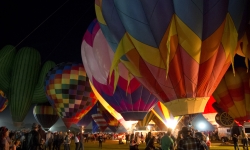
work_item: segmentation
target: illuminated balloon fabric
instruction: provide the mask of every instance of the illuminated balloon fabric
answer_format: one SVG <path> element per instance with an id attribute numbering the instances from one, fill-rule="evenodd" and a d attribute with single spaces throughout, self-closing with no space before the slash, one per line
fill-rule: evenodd
<path id="1" fill-rule="evenodd" d="M 10 102 L 10 109 L 13 122 L 15 126 L 20 127 L 29 110 L 32 103 L 32 99 L 37 82 L 39 74 L 40 68 L 41 60 L 39 52 L 35 49 L 30 47 L 24 47 L 19 50 L 16 55 L 13 63 L 11 77 L 10 92 L 8 98 Z"/>
<path id="2" fill-rule="evenodd" d="M 204 110 L 203 114 L 214 113 L 218 112 L 213 108 L 213 105 L 212 107 L 213 103 L 217 103 L 216 102 L 213 96 L 211 96 L 206 105 Z"/>
<path id="3" fill-rule="evenodd" d="M 92 114 L 92 117 L 95 122 L 99 127 L 102 132 L 104 132 L 108 126 L 108 125 L 102 114 L 100 112 L 98 104 L 97 106 L 97 113 L 96 114 Z"/>
<path id="4" fill-rule="evenodd" d="M 151 112 L 148 112 L 147 114 L 142 121 L 138 121 L 137 125 L 135 125 L 139 128 L 146 127 L 148 124 L 153 118 L 155 116 L 153 112 L 149 111 Z"/>
<path id="5" fill-rule="evenodd" d="M 76 124 L 94 105 L 97 101 L 97 100 L 90 87 L 88 79 L 86 73 L 82 64 L 74 63 L 61 63 L 56 66 L 47 73 L 45 83 L 45 89 L 46 95 L 50 103 L 57 111 L 57 112 L 64 122 L 68 129 L 72 124 Z"/>
<path id="6" fill-rule="evenodd" d="M 117 87 L 114 87 L 114 82 L 116 82 L 116 79 L 114 79 L 114 75 L 111 76 L 111 81 L 109 81 L 109 70 L 111 66 L 112 58 L 114 54 L 105 39 L 99 26 L 98 22 L 95 19 L 90 25 L 84 36 L 82 44 L 82 59 L 88 75 L 91 81 L 98 92 L 114 109 L 122 115 L 125 120 L 142 120 L 146 114 L 154 105 L 158 101 L 155 97 L 134 78 L 129 76 L 127 69 L 123 65 L 119 65 L 118 69 L 120 75 L 117 80 Z"/>
<path id="7" fill-rule="evenodd" d="M 48 102 L 48 100 L 45 93 L 44 88 L 44 83 L 46 75 L 49 71 L 49 70 L 55 66 L 57 65 L 54 62 L 50 61 L 46 61 L 41 69 L 38 81 L 36 86 L 35 89 L 32 100 L 32 103 L 43 103 Z"/>
<path id="8" fill-rule="evenodd" d="M 106 102 L 101 95 L 100 95 L 91 82 L 90 81 L 90 85 L 94 93 L 98 100 L 105 108 L 108 112 L 120 122 L 120 124 L 122 124 L 126 130 L 130 130 L 134 128 L 131 128 L 136 125 L 138 121 L 125 121 L 123 117 L 122 117 L 120 113 L 119 113 Z"/>
<path id="9" fill-rule="evenodd" d="M 0 112 L 1 112 L 6 108 L 8 104 L 8 100 L 5 96 L 3 91 L 0 90 Z"/>
<path id="10" fill-rule="evenodd" d="M 111 69 L 115 69 L 118 63 L 122 62 L 134 76 L 166 105 L 174 116 L 178 115 L 191 114 L 203 112 L 207 101 L 228 68 L 233 57 L 240 38 L 244 33 L 243 29 L 247 14 L 249 12 L 246 0 L 240 1 L 236 0 L 204 1 L 195 1 L 187 0 L 184 2 L 180 0 L 145 1 L 133 0 L 120 1 L 118 0 L 96 0 L 96 14 L 102 30 L 113 51 L 115 51 L 115 55 L 113 60 Z"/>
<path id="11" fill-rule="evenodd" d="M 155 115 L 152 119 L 155 123 L 155 125 L 160 129 L 158 130 L 164 131 L 165 130 L 166 131 L 167 130 L 167 126 L 157 117 Z"/>
<path id="12" fill-rule="evenodd" d="M 98 126 L 94 120 L 92 120 L 92 133 L 94 133 L 98 131 Z"/>
<path id="13" fill-rule="evenodd" d="M 46 103 L 36 104 L 33 109 L 33 113 L 34 117 L 39 124 L 46 130 L 48 131 L 49 129 L 50 128 L 56 123 L 59 118 L 58 114 L 57 113 L 54 109 L 50 104 L 49 102 Z"/>
<path id="14" fill-rule="evenodd" d="M 9 90 L 11 78 L 11 70 L 13 66 L 13 61 L 15 57 L 16 51 L 15 47 L 11 45 L 5 45 L 0 51 L 0 83 L 0 88 L 7 96 L 7 94 Z"/>
<path id="15" fill-rule="evenodd" d="M 171 114 L 167 108 L 162 102 L 158 102 L 152 110 L 151 110 L 157 118 L 159 118 L 166 126 L 174 129 L 175 127 L 182 117 L 181 116 L 177 116 L 175 117 Z"/>
<path id="16" fill-rule="evenodd" d="M 242 124 L 245 120 L 246 121 L 250 120 L 250 102 L 249 104 L 250 98 L 250 89 L 249 84 L 250 74 L 246 72 L 246 68 L 236 68 L 235 73 L 235 77 L 231 70 L 228 70 L 218 86 L 213 94 L 214 97 L 221 108 L 230 115 L 234 119 Z"/>
<path id="17" fill-rule="evenodd" d="M 76 124 L 79 126 L 84 126 L 85 127 L 89 125 L 93 119 L 92 118 L 92 114 L 96 114 L 97 112 L 97 108 L 96 103 L 87 114 L 83 116 L 79 122 Z"/>
<path id="18" fill-rule="evenodd" d="M 110 128 L 112 132 L 116 132 L 120 124 L 118 120 L 109 113 L 104 106 L 99 103 L 98 102 L 99 106 L 98 104 L 100 112 L 104 118 L 108 125 L 108 128 Z"/>

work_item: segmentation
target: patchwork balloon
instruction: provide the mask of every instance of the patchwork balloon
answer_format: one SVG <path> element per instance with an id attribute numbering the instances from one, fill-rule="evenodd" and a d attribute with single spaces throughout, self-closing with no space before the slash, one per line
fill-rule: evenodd
<path id="1" fill-rule="evenodd" d="M 92 118 L 92 114 L 96 114 L 97 112 L 97 104 L 95 104 L 87 114 L 83 116 L 79 122 L 76 124 L 79 126 L 81 126 L 85 127 L 89 125 L 93 119 Z"/>
<path id="2" fill-rule="evenodd" d="M 47 103 L 43 103 L 35 105 L 33 109 L 33 113 L 34 117 L 39 124 L 47 131 L 56 123 L 59 118 L 58 114 L 57 113 L 54 109 L 50 104 L 48 101 Z"/>
<path id="3" fill-rule="evenodd" d="M 103 35 L 103 34 L 97 21 L 95 19 L 89 26 L 83 38 L 81 50 L 83 63 L 85 67 L 90 80 L 93 85 L 100 95 L 118 112 L 122 115 L 125 120 L 142 120 L 144 117 L 153 107 L 158 101 L 155 96 L 151 94 L 151 92 L 141 85 L 133 76 L 129 75 L 128 71 L 122 64 L 117 67 L 119 71 L 115 72 L 109 78 L 109 72 L 114 54 Z M 117 76 L 113 75 L 117 74 Z"/>
<path id="4" fill-rule="evenodd" d="M 163 102 L 174 116 L 199 113 L 204 111 L 205 105 L 233 60 L 235 51 L 240 45 L 240 40 L 248 23 L 249 5 L 249 0 L 211 0 L 207 1 L 179 0 L 143 1 L 137 0 L 96 0 L 95 4 L 96 15 L 101 28 L 110 46 L 115 53 L 112 63 L 111 71 L 116 70 L 119 62 L 123 63 L 132 75 Z"/>
<path id="5" fill-rule="evenodd" d="M 68 129 L 72 124 L 76 124 L 95 104 L 97 100 L 95 96 L 90 87 L 87 75 L 84 68 L 82 64 L 76 63 L 71 63 L 63 63 L 59 64 L 52 69 L 47 73 L 45 82 L 44 84 L 47 97 L 50 103 L 56 110 L 58 114 L 64 122 Z"/>

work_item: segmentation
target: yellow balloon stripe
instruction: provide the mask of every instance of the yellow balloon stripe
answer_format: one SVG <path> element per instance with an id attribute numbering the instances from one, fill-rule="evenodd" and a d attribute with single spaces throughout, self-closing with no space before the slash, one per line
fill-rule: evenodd
<path id="1" fill-rule="evenodd" d="M 177 15 L 175 15 L 173 20 L 171 21 L 176 21 L 176 28 L 178 33 L 178 37 L 179 43 L 186 51 L 196 62 L 200 63 L 200 59 L 201 47 L 202 42 L 200 38 L 183 22 L 182 21 Z"/>
<path id="2" fill-rule="evenodd" d="M 97 19 L 99 23 L 106 25 L 106 23 L 103 16 L 101 9 L 101 7 L 95 3 L 95 10 Z M 98 0 L 101 5 L 102 1 L 100 0 Z"/>
<path id="3" fill-rule="evenodd" d="M 226 55 L 226 59 L 230 53 L 231 57 L 231 58 L 233 70 L 233 71 L 235 75 L 234 64 L 234 58 L 236 47 L 237 47 L 238 35 L 237 29 L 235 28 L 234 23 L 230 15 L 228 14 L 227 13 L 226 20 L 226 21 L 223 34 L 222 39 L 222 44 L 225 50 Z"/>
<path id="4" fill-rule="evenodd" d="M 103 98 L 98 92 L 95 88 L 91 82 L 90 83 L 91 89 L 92 89 L 95 95 L 99 101 L 111 115 L 118 120 L 122 119 L 123 118 L 120 113 L 119 113 L 110 106 Z"/>

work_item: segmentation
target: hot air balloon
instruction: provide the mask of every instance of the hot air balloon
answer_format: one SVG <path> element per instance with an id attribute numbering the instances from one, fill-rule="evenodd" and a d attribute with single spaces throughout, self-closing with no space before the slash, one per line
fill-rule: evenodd
<path id="1" fill-rule="evenodd" d="M 100 112 L 106 121 L 108 125 L 108 128 L 113 132 L 117 132 L 118 128 L 120 124 L 120 122 L 113 116 L 108 112 L 104 106 L 99 103 L 99 106 L 98 104 Z"/>
<path id="2" fill-rule="evenodd" d="M 107 122 L 104 118 L 100 111 L 98 104 L 97 102 L 97 113 L 96 114 L 92 114 L 92 117 L 94 121 L 98 126 L 102 133 L 103 132 L 104 132 L 108 126 Z"/>
<path id="3" fill-rule="evenodd" d="M 95 19 L 89 26 L 85 34 L 82 42 L 82 46 L 81 50 L 83 63 L 85 67 L 90 80 L 100 95 L 118 112 L 122 115 L 125 120 L 142 120 L 147 113 L 151 110 L 158 100 L 155 96 L 138 82 L 133 76 L 129 75 L 128 71 L 122 64 L 118 66 L 118 71 L 113 73 L 113 75 L 109 77 L 109 72 L 111 65 L 112 59 L 114 54 L 112 50 L 109 46 L 105 39 L 97 21 Z M 120 74 L 116 76 L 116 79 L 114 74 Z"/>
<path id="4" fill-rule="evenodd" d="M 33 113 L 34 117 L 39 124 L 47 131 L 56 123 L 59 118 L 58 114 L 57 113 L 54 109 L 50 104 L 49 102 L 45 102 L 47 103 L 36 104 L 33 109 Z"/>
<path id="5" fill-rule="evenodd" d="M 143 120 L 139 121 L 138 122 L 136 125 L 136 126 L 138 129 L 139 130 L 146 130 L 147 127 L 149 123 L 154 117 L 155 116 L 153 112 L 152 113 L 151 111 L 147 113 Z"/>
<path id="6" fill-rule="evenodd" d="M 125 121 L 123 117 L 122 117 L 120 113 L 119 113 L 106 102 L 103 98 L 98 92 L 92 84 L 90 81 L 90 85 L 92 89 L 98 100 L 113 117 L 119 121 L 122 126 L 126 129 L 128 133 L 132 132 L 132 131 L 137 123 L 139 121 Z"/>
<path id="7" fill-rule="evenodd" d="M 96 114 L 97 112 L 97 105 L 95 104 L 88 113 L 81 118 L 81 120 L 76 124 L 81 127 L 85 127 L 89 125 L 93 119 L 92 118 L 92 114 Z"/>
<path id="8" fill-rule="evenodd" d="M 250 121 L 250 102 L 249 104 L 250 98 L 250 87 L 249 83 L 250 75 L 246 70 L 245 68 L 236 68 L 235 71 L 235 75 L 234 75 L 232 70 L 230 69 L 228 70 L 216 89 L 213 95 L 220 107 L 227 113 L 235 120 L 239 122 L 242 126 L 245 121 Z"/>
<path id="9" fill-rule="evenodd" d="M 68 129 L 72 124 L 75 124 L 93 107 L 97 100 L 95 96 L 90 87 L 88 79 L 84 68 L 82 64 L 74 63 L 61 63 L 56 66 L 47 73 L 45 82 L 44 87 L 45 85 L 45 91 L 48 99 L 51 105 L 56 109 L 58 114 L 62 119 Z"/>
<path id="10" fill-rule="evenodd" d="M 159 118 L 168 128 L 175 129 L 176 126 L 182 117 L 178 116 L 174 117 L 164 104 L 160 102 L 158 102 L 152 110 L 151 110 L 157 118 Z"/>
<path id="11" fill-rule="evenodd" d="M 129 71 L 136 78 L 165 104 L 174 116 L 188 114 L 193 114 L 203 112 L 205 105 L 233 60 L 235 51 L 240 44 L 239 41 L 242 37 L 248 21 L 247 15 L 249 14 L 249 1 L 245 0 L 240 1 L 236 0 L 200 1 L 184 0 L 174 0 L 150 1 L 128 0 L 124 1 L 116 0 L 95 0 L 95 8 L 98 21 L 107 41 L 115 54 L 113 58 L 111 70 L 116 70 L 119 62 L 123 63 Z"/>
<path id="12" fill-rule="evenodd" d="M 8 104 L 8 100 L 5 96 L 3 91 L 0 90 L 0 112 L 1 112 L 6 108 Z"/>

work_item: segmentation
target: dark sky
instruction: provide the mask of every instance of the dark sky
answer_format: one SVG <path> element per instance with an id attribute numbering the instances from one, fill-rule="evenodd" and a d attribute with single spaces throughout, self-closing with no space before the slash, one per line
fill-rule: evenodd
<path id="1" fill-rule="evenodd" d="M 32 47 L 40 51 L 43 64 L 47 60 L 51 60 L 57 63 L 69 61 L 74 62 L 81 62 L 81 54 L 80 50 L 82 38 L 88 26 L 95 17 L 94 0 L 44 0 L 26 1 L 22 1 L 0 0 L 0 48 L 8 44 L 15 46 L 19 49 L 25 46 Z M 22 43 L 19 45 L 20 41 Z"/>

